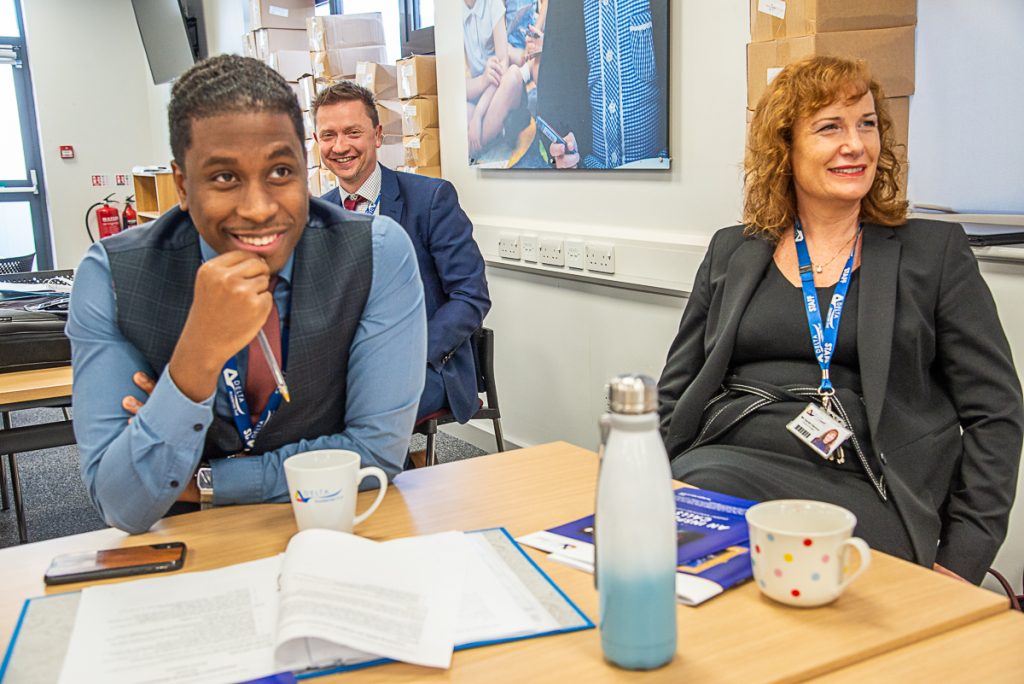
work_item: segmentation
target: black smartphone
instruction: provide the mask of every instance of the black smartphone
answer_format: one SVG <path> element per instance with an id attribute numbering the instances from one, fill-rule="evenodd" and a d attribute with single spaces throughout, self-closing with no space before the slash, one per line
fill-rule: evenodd
<path id="1" fill-rule="evenodd" d="M 110 549 L 88 552 L 64 554 L 54 558 L 44 576 L 45 583 L 49 585 L 62 584 L 100 579 L 173 571 L 183 567 L 186 554 L 186 545 L 182 541 L 158 544 Z"/>

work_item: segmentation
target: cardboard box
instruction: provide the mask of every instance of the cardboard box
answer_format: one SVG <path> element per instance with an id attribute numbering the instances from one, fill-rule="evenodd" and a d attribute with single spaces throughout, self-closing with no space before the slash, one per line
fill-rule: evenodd
<path id="1" fill-rule="evenodd" d="M 305 139 L 311 139 L 314 137 L 315 129 L 315 123 L 311 111 L 303 111 L 303 120 L 305 132 Z"/>
<path id="2" fill-rule="evenodd" d="M 310 17 L 306 22 L 308 50 L 312 52 L 324 52 L 333 48 L 354 47 L 385 44 L 384 27 L 381 12 Z"/>
<path id="3" fill-rule="evenodd" d="M 322 196 L 320 180 L 320 168 L 315 167 L 313 168 L 307 169 L 308 183 L 310 194 L 315 197 Z"/>
<path id="4" fill-rule="evenodd" d="M 315 139 L 306 139 L 304 142 L 305 146 L 307 163 L 307 168 L 310 169 L 321 166 L 321 160 L 319 150 L 319 145 Z"/>
<path id="5" fill-rule="evenodd" d="M 397 67 L 393 65 L 387 65 L 370 62 L 358 62 L 356 66 L 356 82 L 373 93 L 378 100 L 393 100 L 398 98 L 397 75 Z"/>
<path id="6" fill-rule="evenodd" d="M 249 0 L 249 10 L 250 30 L 275 28 L 294 29 L 306 29 L 306 20 L 314 15 L 314 6 L 310 0 Z"/>
<path id="7" fill-rule="evenodd" d="M 386 50 L 384 45 L 374 45 L 370 46 L 331 49 L 324 51 L 308 53 L 312 59 L 313 73 L 318 80 L 354 79 L 358 62 L 365 61 L 384 61 L 386 57 Z"/>
<path id="8" fill-rule="evenodd" d="M 312 72 L 312 68 L 308 52 L 291 50 L 281 50 L 270 54 L 266 60 L 267 64 L 278 72 L 289 82 L 297 83 L 301 77 Z"/>
<path id="9" fill-rule="evenodd" d="M 423 167 L 440 165 L 440 152 L 439 129 L 426 129 L 416 136 L 403 136 L 403 145 L 405 149 L 405 166 Z"/>
<path id="10" fill-rule="evenodd" d="M 271 54 L 280 50 L 305 51 L 307 42 L 305 29 L 259 29 L 251 33 L 258 58 L 265 59 Z"/>
<path id="11" fill-rule="evenodd" d="M 397 61 L 398 83 L 398 95 L 400 99 L 408 99 L 420 95 L 437 95 L 436 58 L 431 55 L 416 55 Z"/>
<path id="12" fill-rule="evenodd" d="M 377 109 L 379 121 L 383 128 L 383 132 L 385 136 L 393 135 L 402 136 L 403 132 L 402 111 L 402 102 L 395 100 L 377 100 Z"/>
<path id="13" fill-rule="evenodd" d="M 338 187 L 338 181 L 336 176 L 329 169 L 321 167 L 319 173 L 321 195 L 326 193 Z"/>
<path id="14" fill-rule="evenodd" d="M 403 135 L 415 135 L 426 129 L 439 127 L 438 106 L 438 96 L 418 96 L 414 98 L 402 101 L 402 129 Z"/>
<path id="15" fill-rule="evenodd" d="M 264 60 L 258 53 L 255 40 L 254 32 L 249 31 L 242 35 L 242 52 L 243 56 Z"/>
<path id="16" fill-rule="evenodd" d="M 300 78 L 297 83 L 298 89 L 298 97 L 301 109 L 305 112 L 312 110 L 312 104 L 316 97 L 316 81 L 312 75 L 308 75 Z"/>
<path id="17" fill-rule="evenodd" d="M 909 131 L 909 97 L 900 97 L 896 98 L 886 98 L 884 104 L 893 122 L 892 131 L 894 140 L 897 146 L 895 151 L 898 158 L 905 162 L 907 158 L 907 150 Z"/>
<path id="18" fill-rule="evenodd" d="M 777 40 L 828 32 L 865 30 L 917 25 L 916 0 L 750 0 L 751 40 L 755 42 Z"/>
<path id="19" fill-rule="evenodd" d="M 405 156 L 405 149 L 403 143 L 403 137 L 400 135 L 385 135 L 381 146 L 378 150 L 378 161 L 384 166 L 393 170 L 404 164 Z"/>
<path id="20" fill-rule="evenodd" d="M 437 178 L 441 178 L 441 170 L 440 166 L 419 167 L 405 166 L 399 166 L 396 170 L 398 171 Z"/>
<path id="21" fill-rule="evenodd" d="M 912 95 L 914 91 L 914 30 L 914 26 L 860 31 L 832 32 L 776 41 L 752 43 L 747 45 L 747 109 L 755 109 L 758 101 L 770 81 L 785 65 L 811 55 L 826 55 L 865 60 L 874 78 L 880 82 L 886 97 L 899 97 Z"/>

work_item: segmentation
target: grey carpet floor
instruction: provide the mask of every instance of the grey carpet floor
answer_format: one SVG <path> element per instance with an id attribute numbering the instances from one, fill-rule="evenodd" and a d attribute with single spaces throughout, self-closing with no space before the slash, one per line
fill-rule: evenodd
<path id="1" fill-rule="evenodd" d="M 79 473 L 78 450 L 75 446 L 21 453 L 16 456 L 24 503 L 29 541 L 33 542 L 100 529 L 106 526 L 96 512 L 88 498 Z M 447 462 L 482 455 L 484 452 L 463 441 L 444 433 L 438 433 L 437 448 L 439 462 Z M 14 427 L 25 425 L 63 420 L 60 409 L 37 409 L 11 413 Z M 10 509 L 0 512 L 0 548 L 18 544 L 17 522 L 12 497 Z M 415 434 L 410 448 L 416 450 L 425 448 L 425 438 Z M 10 493 L 11 484 L 9 473 L 5 473 L 4 484 Z M 3 457 L 6 472 L 6 457 Z"/>

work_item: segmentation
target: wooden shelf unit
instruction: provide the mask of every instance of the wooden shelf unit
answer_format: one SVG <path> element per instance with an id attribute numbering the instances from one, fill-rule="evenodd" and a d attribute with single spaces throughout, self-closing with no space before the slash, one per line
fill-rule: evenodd
<path id="1" fill-rule="evenodd" d="M 171 171 L 161 173 L 133 173 L 133 181 L 139 225 L 143 224 L 156 219 L 163 213 L 177 204 L 178 198 Z"/>

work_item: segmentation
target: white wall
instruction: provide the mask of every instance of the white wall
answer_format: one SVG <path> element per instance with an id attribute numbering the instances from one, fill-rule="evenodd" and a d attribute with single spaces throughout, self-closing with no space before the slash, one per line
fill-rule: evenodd
<path id="1" fill-rule="evenodd" d="M 716 229 L 737 222 L 741 205 L 741 165 L 745 127 L 745 43 L 749 41 L 748 1 L 672 0 L 670 24 L 670 150 L 673 157 L 671 173 L 641 172 L 550 176 L 547 172 L 477 170 L 467 165 L 460 3 L 439 3 L 436 12 L 443 173 L 457 186 L 462 204 L 477 226 L 477 236 L 485 255 L 496 253 L 497 233 L 505 229 L 611 237 L 617 244 L 617 260 L 632 240 L 644 242 L 644 264 L 626 264 L 623 279 L 685 290 L 699 261 L 700 246 Z M 488 278 L 494 307 L 485 322 L 496 334 L 496 371 L 505 432 L 514 443 L 528 445 L 561 439 L 589 448 L 597 446 L 596 420 L 603 409 L 603 385 L 613 374 L 636 371 L 659 376 L 685 300 L 677 297 L 640 293 L 599 284 L 574 282 L 536 271 L 520 272 L 488 263 Z M 983 270 L 992 288 L 1019 366 L 1024 369 L 1024 315 L 1017 304 L 1024 289 L 1024 264 L 983 263 Z M 1024 566 L 1024 490 L 996 567 L 1018 579 Z M 491 429 L 486 424 L 450 430 L 490 451 L 494 443 L 480 433 Z M 658 244 L 678 262 L 678 269 L 657 259 Z M 630 201 L 618 203 L 611 198 L 628 191 Z"/>
<path id="2" fill-rule="evenodd" d="M 86 208 L 114 191 L 120 200 L 133 192 L 131 187 L 92 188 L 89 176 L 107 173 L 112 184 L 114 174 L 128 174 L 134 165 L 168 163 L 165 114 L 159 111 L 166 101 L 168 86 L 153 86 L 131 4 L 126 0 L 23 0 L 28 58 L 31 66 L 41 142 L 47 200 L 58 268 L 74 268 L 89 244 L 83 223 Z M 74 160 L 60 160 L 58 146 L 72 144 L 77 154 Z"/>

